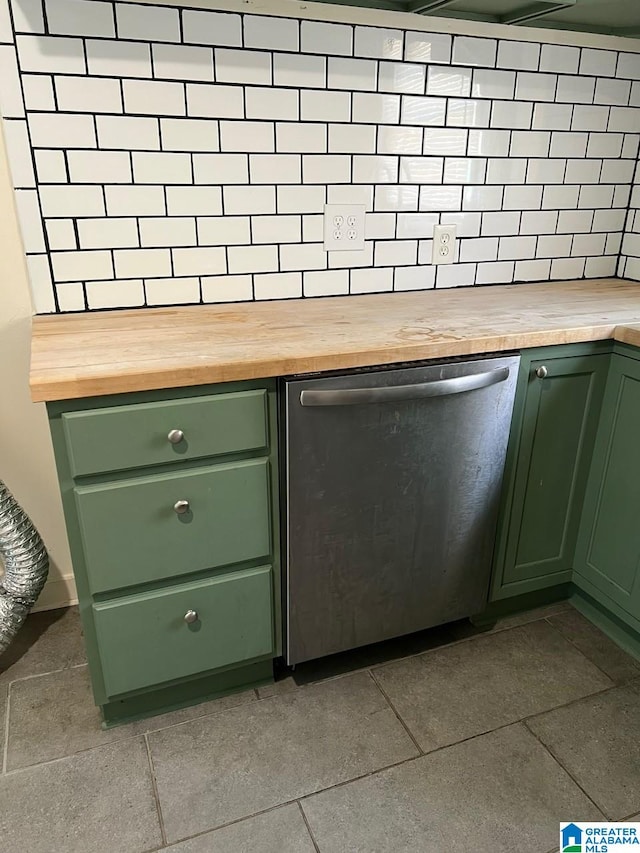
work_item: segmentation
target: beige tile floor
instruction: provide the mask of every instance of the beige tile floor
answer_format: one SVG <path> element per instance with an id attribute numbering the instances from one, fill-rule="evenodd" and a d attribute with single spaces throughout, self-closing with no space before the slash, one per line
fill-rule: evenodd
<path id="1" fill-rule="evenodd" d="M 464 622 L 282 672 L 276 684 L 106 731 L 92 700 L 77 609 L 33 615 L 0 664 L 0 743 L 3 747 L 0 780 L 0 853 L 28 850 L 32 853 L 140 853 L 165 849 L 174 853 L 491 853 L 549 853 L 556 850 L 560 820 L 628 819 L 640 812 L 640 666 L 567 604 L 560 604 L 501 621 L 492 632 L 476 635 Z"/>

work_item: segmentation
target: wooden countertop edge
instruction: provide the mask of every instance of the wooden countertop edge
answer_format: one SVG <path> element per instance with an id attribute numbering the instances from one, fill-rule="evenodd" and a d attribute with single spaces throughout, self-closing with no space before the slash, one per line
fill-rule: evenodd
<path id="1" fill-rule="evenodd" d="M 47 402 L 140 391 L 165 389 L 290 375 L 299 372 L 310 373 L 323 371 L 382 365 L 396 362 L 460 356 L 552 345 L 577 343 L 610 339 L 640 345 L 640 327 L 606 325 L 507 334 L 502 336 L 490 335 L 454 340 L 401 344 L 381 351 L 377 349 L 337 353 L 331 356 L 271 359 L 266 368 L 264 361 L 258 359 L 227 364 L 221 363 L 207 363 L 169 370 L 165 367 L 154 368 L 143 365 L 129 372 L 121 370 L 116 374 L 107 375 L 102 370 L 56 381 L 48 378 L 46 372 L 41 374 L 32 373 L 30 384 L 32 400 L 36 402 Z M 299 367 L 298 362 L 304 362 L 304 371 Z"/>

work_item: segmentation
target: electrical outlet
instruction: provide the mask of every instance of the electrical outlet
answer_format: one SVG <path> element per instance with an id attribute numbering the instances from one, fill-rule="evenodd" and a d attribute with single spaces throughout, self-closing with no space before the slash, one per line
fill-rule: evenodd
<path id="1" fill-rule="evenodd" d="M 433 244 L 432 263 L 435 265 L 454 263 L 457 237 L 456 235 L 457 225 L 434 225 Z"/>
<path id="2" fill-rule="evenodd" d="M 333 204 L 324 206 L 324 251 L 345 251 L 364 250 L 365 205 Z"/>

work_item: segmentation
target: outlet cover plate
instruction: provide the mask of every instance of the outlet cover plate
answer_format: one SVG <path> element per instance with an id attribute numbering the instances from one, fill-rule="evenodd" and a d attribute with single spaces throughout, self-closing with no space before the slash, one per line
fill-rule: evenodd
<path id="1" fill-rule="evenodd" d="M 434 225 L 432 262 L 434 265 L 449 264 L 455 263 L 457 232 L 457 225 Z"/>
<path id="2" fill-rule="evenodd" d="M 365 205 L 353 204 L 327 204 L 324 208 L 324 251 L 353 251 L 364 250 Z"/>

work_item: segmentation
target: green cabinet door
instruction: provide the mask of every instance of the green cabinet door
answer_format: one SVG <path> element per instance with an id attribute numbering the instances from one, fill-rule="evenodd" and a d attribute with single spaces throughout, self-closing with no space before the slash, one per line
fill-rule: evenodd
<path id="1" fill-rule="evenodd" d="M 585 349 L 578 346 L 525 351 L 522 360 L 506 469 L 501 523 L 495 560 L 492 601 L 535 591 L 569 581 L 571 576 L 582 503 L 609 365 L 610 353 L 580 354 Z"/>
<path id="2" fill-rule="evenodd" d="M 574 583 L 604 604 L 617 606 L 616 613 L 621 616 L 626 613 L 640 620 L 640 360 L 614 353 L 612 361 L 599 431 L 589 478 L 577 548 Z"/>

